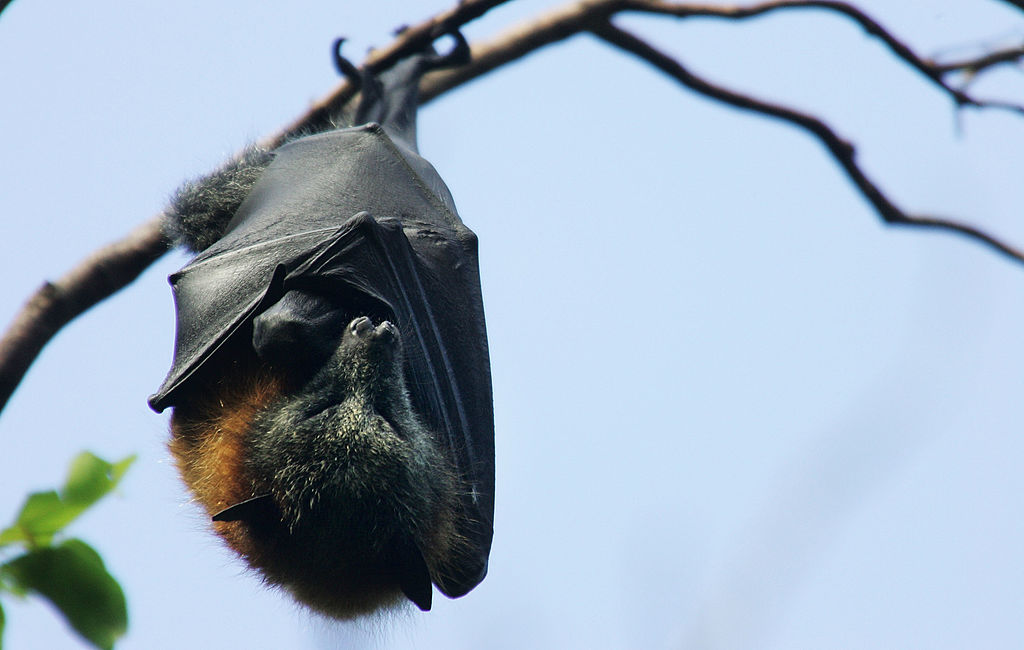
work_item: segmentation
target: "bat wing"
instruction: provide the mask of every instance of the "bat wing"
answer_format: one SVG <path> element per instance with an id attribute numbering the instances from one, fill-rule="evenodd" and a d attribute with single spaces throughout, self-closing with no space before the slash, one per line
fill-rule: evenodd
<path id="1" fill-rule="evenodd" d="M 489 361 L 479 280 L 476 237 L 459 219 L 449 192 L 431 165 L 412 150 L 395 143 L 379 125 L 370 124 L 302 138 L 282 147 L 233 219 L 224 237 L 171 277 L 177 312 L 177 333 L 173 366 L 159 391 L 150 398 L 151 407 L 159 411 L 174 404 L 185 386 L 219 348 L 289 290 L 315 288 L 340 304 L 372 305 L 400 328 L 405 354 L 405 372 L 413 407 L 449 453 L 464 484 L 462 534 L 472 548 L 455 572 L 437 584 L 448 597 L 463 596 L 484 578 L 491 540 L 493 511 L 493 419 Z"/>

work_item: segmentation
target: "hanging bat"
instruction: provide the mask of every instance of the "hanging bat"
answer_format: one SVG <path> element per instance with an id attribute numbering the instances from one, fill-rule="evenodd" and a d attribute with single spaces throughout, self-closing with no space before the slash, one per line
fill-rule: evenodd
<path id="1" fill-rule="evenodd" d="M 489 362 L 478 269 L 476 236 L 462 223 L 448 189 L 431 164 L 418 155 L 415 129 L 419 79 L 428 70 L 469 60 L 466 41 L 456 33 L 456 47 L 445 57 L 428 52 L 407 58 L 377 78 L 357 70 L 334 49 L 337 67 L 361 87 L 362 99 L 354 125 L 297 138 L 270 152 L 254 146 L 219 172 L 181 187 L 169 208 L 177 238 L 199 255 L 170 278 L 178 313 L 174 360 L 164 383 L 148 402 L 156 412 L 173 406 L 170 446 L 184 480 L 211 518 L 214 530 L 271 584 L 281 586 L 310 607 L 335 618 L 350 618 L 401 602 L 403 595 L 425 611 L 431 607 L 432 584 L 452 599 L 466 594 L 485 577 L 492 534 L 493 502 L 493 420 Z"/>

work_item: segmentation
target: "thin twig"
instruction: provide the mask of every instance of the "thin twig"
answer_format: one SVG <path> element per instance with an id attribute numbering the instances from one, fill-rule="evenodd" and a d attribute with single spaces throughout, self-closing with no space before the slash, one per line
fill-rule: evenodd
<path id="1" fill-rule="evenodd" d="M 896 57 L 909 65 L 948 95 L 959 107 L 994 108 L 1024 114 L 1024 106 L 1007 102 L 983 100 L 973 97 L 964 90 L 950 85 L 944 78 L 945 73 L 931 62 L 915 53 L 906 43 L 899 39 L 873 18 L 852 4 L 831 0 L 774 0 L 746 6 L 718 6 L 671 2 L 664 0 L 625 0 L 623 10 L 683 18 L 698 17 L 709 17 L 738 20 L 756 17 L 779 11 L 802 9 L 816 9 L 837 13 L 857 23 L 870 35 L 882 42 Z"/>
<path id="2" fill-rule="evenodd" d="M 833 129 L 816 117 L 782 106 L 744 95 L 709 82 L 689 71 L 677 61 L 630 33 L 607 22 L 593 29 L 594 34 L 607 42 L 644 60 L 693 91 L 731 106 L 785 121 L 812 134 L 822 143 L 860 192 L 871 204 L 885 222 L 891 224 L 942 229 L 975 239 L 1018 262 L 1024 262 L 1024 252 L 973 226 L 937 216 L 908 214 L 894 204 L 856 163 L 855 147 L 835 133 Z"/>
<path id="3" fill-rule="evenodd" d="M 933 61 L 929 61 L 929 65 L 943 74 L 960 73 L 975 75 L 997 65 L 1019 63 L 1024 57 L 1024 46 L 991 52 L 978 57 L 945 63 L 940 63 Z"/>

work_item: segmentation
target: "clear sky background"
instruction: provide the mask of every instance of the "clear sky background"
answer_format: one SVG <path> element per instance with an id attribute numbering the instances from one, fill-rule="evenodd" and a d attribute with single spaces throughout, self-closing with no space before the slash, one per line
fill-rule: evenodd
<path id="1" fill-rule="evenodd" d="M 589 37 L 582 36 L 543 51 L 440 99 L 422 111 L 419 146 L 448 182 L 465 222 L 478 233 L 493 371 L 497 438 L 497 508 L 489 577 L 467 597 L 361 624 L 324 622 L 259 584 L 215 539 L 178 481 L 164 445 L 168 420 L 145 406 L 172 360 L 173 305 L 165 277 L 186 260 L 171 253 L 126 290 L 76 321 L 48 346 L 0 418 L 0 520 L 12 518 L 26 493 L 58 484 L 72 455 L 86 447 L 110 459 L 139 454 L 121 490 L 70 529 L 100 550 L 128 593 L 131 626 L 121 648 L 698 648 L 1024 648 L 1024 269 L 961 237 L 884 227 L 814 141 L 787 126 L 713 105 Z M 347 34 L 352 58 L 389 40 L 390 29 L 445 9 L 449 2 L 17 2 L 0 15 L 0 321 L 7 322 L 32 290 L 159 210 L 182 179 L 210 170 L 247 142 L 277 130 L 337 83 L 328 52 L 333 37 Z M 741 23 L 632 18 L 624 21 L 712 79 L 822 115 L 858 145 L 865 168 L 902 206 L 963 217 L 1024 246 L 1024 120 L 993 111 L 954 116 L 949 100 L 845 20 L 812 10 Z M 1009 45 L 1024 38 L 1024 15 L 996 1 L 859 1 L 924 54 L 976 55 L 980 43 Z M 44 603 L 6 603 L 10 650 L 84 648 Z M 473 41 L 553 3 L 523 0 L 465 29 Z M 1024 75 L 1007 69 L 976 88 L 1024 102 Z"/>

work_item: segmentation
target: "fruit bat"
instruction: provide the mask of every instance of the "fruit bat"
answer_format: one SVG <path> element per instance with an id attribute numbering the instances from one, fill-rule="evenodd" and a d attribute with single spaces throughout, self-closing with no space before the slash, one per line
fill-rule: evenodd
<path id="1" fill-rule="evenodd" d="M 362 89 L 355 125 L 304 135 L 270 152 L 254 146 L 213 175 L 183 185 L 168 208 L 173 234 L 198 255 L 171 278 L 177 317 L 174 359 L 167 377 L 148 403 L 157 412 L 173 406 L 170 447 L 185 482 L 212 519 L 215 531 L 271 584 L 287 589 L 300 601 L 332 617 L 350 618 L 401 602 L 403 595 L 424 610 L 430 609 L 432 584 L 450 598 L 464 595 L 484 579 L 493 531 L 493 418 L 489 362 L 478 269 L 477 238 L 460 220 L 450 193 L 433 166 L 418 154 L 415 127 L 419 80 L 426 71 L 468 61 L 468 46 L 458 33 L 453 51 L 441 57 L 431 50 L 405 59 L 378 77 L 356 69 L 334 49 L 337 67 Z"/>

